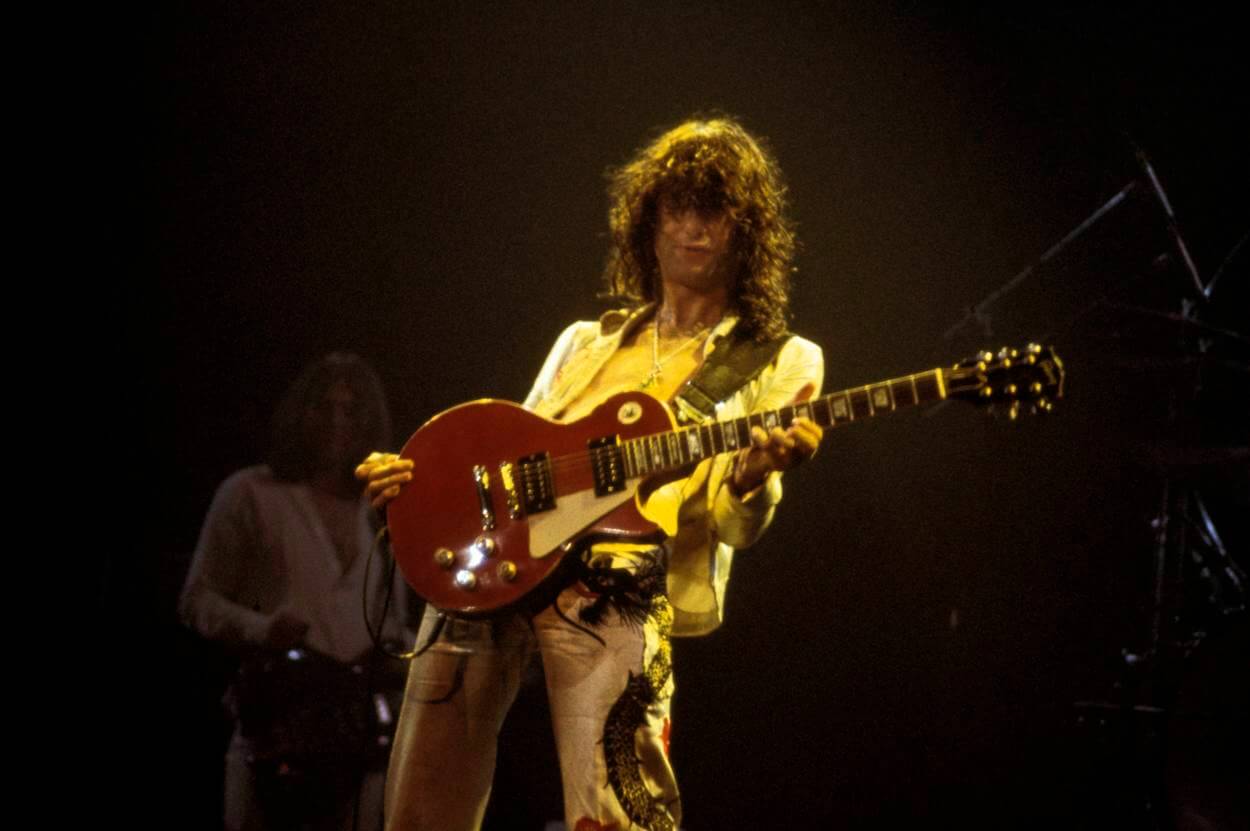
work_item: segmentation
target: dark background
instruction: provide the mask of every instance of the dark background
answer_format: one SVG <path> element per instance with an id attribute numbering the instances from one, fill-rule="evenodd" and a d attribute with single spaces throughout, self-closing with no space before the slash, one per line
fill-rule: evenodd
<path id="1" fill-rule="evenodd" d="M 817 461 L 787 476 L 787 498 L 768 537 L 736 558 L 725 626 L 712 637 L 678 644 L 673 758 L 683 785 L 687 827 L 884 827 L 903 820 L 958 827 L 1141 824 L 1150 753 L 1116 754 L 1117 724 L 1082 723 L 1073 702 L 1150 696 L 1117 670 L 1120 650 L 1148 647 L 1152 555 L 1149 522 L 1163 498 L 1159 449 L 1246 446 L 1246 340 L 1208 334 L 1203 362 L 1193 330 L 1125 305 L 1172 312 L 1193 292 L 1133 153 L 1144 147 L 1163 182 L 1203 278 L 1209 280 L 1249 227 L 1244 36 L 1233 21 L 1203 7 L 1169 4 L 1150 12 L 1053 5 L 1029 11 L 943 9 L 934 4 L 370 3 L 180 3 L 142 21 L 142 225 L 137 312 L 144 370 L 138 412 L 155 488 L 138 548 L 110 558 L 103 583 L 109 611 L 153 641 L 143 697 L 172 705 L 153 758 L 181 807 L 169 827 L 213 826 L 218 794 L 220 677 L 198 643 L 175 625 L 174 602 L 212 491 L 229 472 L 263 458 L 271 409 L 303 364 L 334 349 L 361 353 L 381 372 L 401 439 L 437 411 L 472 397 L 522 398 L 554 337 L 570 320 L 596 316 L 605 243 L 604 172 L 658 132 L 697 111 L 727 111 L 769 141 L 786 174 L 802 241 L 792 327 L 825 348 L 827 391 L 949 363 L 981 347 L 1046 338 L 1070 367 L 1069 393 L 1052 418 L 1010 424 L 959 404 L 903 414 L 829 434 Z M 539 696 L 527 694 L 506 739 L 499 791 L 515 801 L 526 787 L 537 816 L 559 816 L 558 778 Z M 1245 556 L 1245 471 L 1226 463 L 1196 467 L 1179 451 L 1187 481 L 1200 487 L 1229 543 Z M 991 309 L 990 322 L 950 331 L 970 307 L 1030 263 L 1135 178 L 1141 183 L 1117 209 Z M 1204 319 L 1245 333 L 1245 250 L 1226 265 Z"/>

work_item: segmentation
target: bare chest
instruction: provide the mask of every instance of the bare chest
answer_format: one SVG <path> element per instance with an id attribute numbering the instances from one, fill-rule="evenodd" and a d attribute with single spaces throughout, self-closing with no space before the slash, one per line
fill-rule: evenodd
<path id="1" fill-rule="evenodd" d="M 658 373 L 655 372 L 655 352 L 651 339 L 635 338 L 632 342 L 619 348 L 604 365 L 581 394 L 569 405 L 561 416 L 561 421 L 574 421 L 586 415 L 605 399 L 616 393 L 641 389 L 659 400 L 669 401 L 701 363 L 701 350 L 694 345 L 664 359 Z"/>

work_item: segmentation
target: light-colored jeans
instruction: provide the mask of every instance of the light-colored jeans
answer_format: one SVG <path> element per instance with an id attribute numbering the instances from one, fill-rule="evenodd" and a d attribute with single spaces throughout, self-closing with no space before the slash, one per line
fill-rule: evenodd
<path id="1" fill-rule="evenodd" d="M 445 620 L 436 641 L 412 662 L 386 784 L 386 828 L 395 831 L 470 831 L 479 828 L 487 805 L 496 758 L 496 737 L 517 693 L 523 669 L 535 649 L 541 653 L 562 777 L 566 824 L 569 831 L 606 828 L 676 829 L 680 819 L 680 799 L 668 755 L 670 703 L 674 688 L 669 643 L 672 613 L 664 593 L 654 594 L 633 621 L 609 605 L 596 625 L 583 622 L 578 616 L 597 597 L 579 583 L 564 590 L 552 605 L 532 617 L 514 614 L 486 621 Z M 416 644 L 426 645 L 440 619 L 428 611 Z"/>

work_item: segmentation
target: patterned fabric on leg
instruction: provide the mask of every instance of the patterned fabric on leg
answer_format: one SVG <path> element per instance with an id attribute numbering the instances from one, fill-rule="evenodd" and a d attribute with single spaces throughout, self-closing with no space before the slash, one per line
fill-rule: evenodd
<path id="1" fill-rule="evenodd" d="M 581 583 L 563 591 L 556 603 L 533 619 L 542 654 L 563 781 L 566 825 L 571 829 L 675 829 L 680 821 L 680 798 L 666 749 L 673 687 L 670 644 L 672 610 L 663 592 L 663 570 L 657 557 L 628 558 L 626 568 L 591 569 Z"/>

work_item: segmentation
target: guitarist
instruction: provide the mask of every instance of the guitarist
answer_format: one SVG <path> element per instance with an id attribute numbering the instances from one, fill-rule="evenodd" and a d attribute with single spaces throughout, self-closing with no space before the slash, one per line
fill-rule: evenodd
<path id="1" fill-rule="evenodd" d="M 480 825 L 490 791 L 499 727 L 517 691 L 523 665 L 536 649 L 542 656 L 561 768 L 567 828 L 577 831 L 604 828 L 675 829 L 681 821 L 681 804 L 668 756 L 672 678 L 669 637 L 703 635 L 720 625 L 733 550 L 753 544 L 769 524 L 781 495 L 780 473 L 814 454 L 821 437 L 819 426 L 800 418 L 787 430 L 753 428 L 751 447 L 706 462 L 648 494 L 644 514 L 672 532 L 664 545 L 624 540 L 589 545 L 554 601 L 540 609 L 510 612 L 488 621 L 468 621 L 428 612 L 417 641 L 423 648 L 412 664 L 387 782 L 388 829 L 474 829 Z M 823 369 L 820 347 L 785 332 L 794 234 L 784 210 L 784 188 L 777 165 L 761 144 L 733 120 L 687 121 L 660 136 L 614 173 L 609 189 L 610 247 L 605 277 L 611 292 L 631 304 L 594 322 L 575 322 L 558 337 L 524 405 L 540 415 L 565 422 L 580 419 L 610 394 L 639 389 L 670 403 L 723 341 L 773 345 L 755 367 L 738 367 L 734 385 L 710 414 L 723 419 L 803 401 L 819 391 Z M 356 469 L 375 507 L 382 508 L 411 478 L 411 461 L 375 452 Z M 705 417 L 682 402 L 680 411 L 691 418 Z"/>

